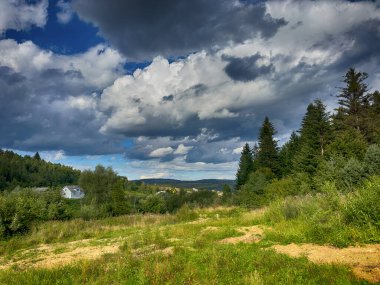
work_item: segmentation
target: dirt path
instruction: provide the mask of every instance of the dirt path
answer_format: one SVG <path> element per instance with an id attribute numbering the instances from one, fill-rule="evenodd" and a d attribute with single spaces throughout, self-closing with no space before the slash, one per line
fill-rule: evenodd
<path id="1" fill-rule="evenodd" d="M 244 234 L 243 236 L 234 237 L 226 238 L 222 240 L 219 241 L 219 243 L 226 244 L 235 244 L 240 242 L 247 243 L 252 243 L 259 242 L 264 236 L 264 230 L 258 226 L 254 226 L 250 227 L 242 227 L 237 229 L 237 231 Z"/>
<path id="2" fill-rule="evenodd" d="M 351 267 L 355 275 L 370 282 L 380 282 L 380 244 L 368 245 L 359 247 L 337 248 L 329 246 L 323 246 L 311 244 L 303 244 L 301 245 L 293 244 L 287 245 L 275 245 L 271 247 L 279 253 L 287 254 L 292 257 L 306 256 L 311 261 L 315 263 L 328 263 L 345 264 Z"/>

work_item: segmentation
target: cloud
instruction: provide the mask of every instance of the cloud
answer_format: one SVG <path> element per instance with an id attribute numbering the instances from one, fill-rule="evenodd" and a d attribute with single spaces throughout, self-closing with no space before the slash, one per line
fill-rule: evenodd
<path id="1" fill-rule="evenodd" d="M 163 157 L 174 152 L 173 148 L 169 147 L 165 147 L 167 148 L 161 148 L 153 150 L 150 154 L 150 157 L 159 158 Z"/>
<path id="2" fill-rule="evenodd" d="M 380 15 L 379 9 L 374 3 L 337 1 L 272 1 L 251 5 L 252 1 L 203 0 L 189 1 L 164 1 L 159 4 L 147 1 L 120 1 L 108 9 L 103 9 L 110 1 L 98 1 L 78 0 L 73 5 L 83 18 L 96 24 L 103 35 L 111 41 L 119 51 L 106 45 L 98 45 L 83 53 L 67 56 L 41 49 L 31 42 L 17 43 L 12 40 L 0 40 L 0 62 L 0 101 L 0 120 L 7 123 L 0 124 L 0 146 L 9 148 L 28 150 L 64 151 L 65 156 L 123 153 L 128 160 L 128 169 L 136 177 L 164 173 L 166 177 L 182 175 L 220 177 L 221 173 L 232 179 L 243 144 L 248 141 L 252 146 L 264 117 L 268 115 L 278 131 L 278 139 L 282 144 L 293 130 L 298 129 L 307 104 L 317 97 L 326 101 L 331 111 L 334 107 L 336 87 L 345 71 L 352 66 L 369 73 L 369 86 L 380 90 L 378 49 L 380 40 L 378 30 Z M 129 74 L 124 69 L 125 55 L 134 58 L 154 58 L 150 64 Z M 155 14 L 145 8 L 161 5 Z M 163 56 L 175 54 L 182 57 L 169 60 Z M 122 145 L 122 140 L 133 141 L 126 149 Z M 199 17 L 193 21 L 188 15 Z M 186 8 L 189 13 L 180 13 Z"/>
<path id="3" fill-rule="evenodd" d="M 259 60 L 263 58 L 258 52 L 254 55 L 250 56 L 241 58 L 231 57 L 225 57 L 225 60 L 228 61 L 228 65 L 225 67 L 225 71 L 233 80 L 240 81 L 250 81 L 255 79 L 260 76 L 265 75 L 269 73 L 274 71 L 274 68 L 272 64 L 267 65 L 263 64 L 259 64 Z"/>
<path id="4" fill-rule="evenodd" d="M 317 2 L 293 1 L 271 1 L 266 4 L 266 11 L 272 13 L 274 18 L 284 18 L 289 24 L 281 28 L 269 39 L 255 38 L 214 51 L 200 51 L 172 62 L 162 57 L 156 57 L 150 65 L 143 69 L 136 70 L 133 74 L 120 77 L 114 83 L 102 92 L 99 103 L 100 110 L 107 114 L 107 120 L 100 130 L 105 134 L 117 134 L 135 138 L 134 145 L 127 153 L 128 158 L 146 160 L 157 158 L 162 162 L 176 159 L 181 156 L 187 163 L 203 162 L 210 163 L 223 163 L 236 161 L 240 153 L 240 147 L 247 141 L 254 141 L 264 116 L 268 115 L 275 124 L 280 142 L 284 142 L 292 130 L 297 130 L 307 105 L 315 98 L 325 99 L 328 104 L 334 104 L 330 95 L 337 92 L 335 88 L 345 71 L 353 64 L 359 69 L 375 75 L 380 71 L 375 51 L 378 45 L 372 43 L 368 35 L 377 38 L 376 29 L 380 14 L 373 4 L 365 2 L 355 3 L 321 1 Z M 191 147 L 185 155 L 179 156 L 175 151 L 181 144 Z M 171 148 L 167 153 L 153 157 L 149 154 L 158 149 L 162 150 Z M 325 20 L 320 22 L 320 14 L 327 15 Z"/>
<path id="5" fill-rule="evenodd" d="M 7 123 L 0 124 L 0 145 L 4 147 L 22 150 L 39 151 L 63 150 L 67 155 L 116 153 L 124 151 L 121 145 L 121 138 L 115 135 L 105 136 L 99 133 L 99 129 L 104 123 L 106 118 L 104 114 L 98 111 L 98 93 L 111 83 L 121 74 L 124 60 L 118 53 L 105 46 L 97 46 L 84 53 L 70 56 L 64 56 L 40 49 L 31 42 L 27 42 L 19 44 L 12 40 L 0 40 L 0 53 L 8 55 L 0 58 L 0 98 L 2 103 L 0 107 L 0 120 Z"/>
<path id="6" fill-rule="evenodd" d="M 74 12 L 71 6 L 71 3 L 63 0 L 59 0 L 56 4 L 59 10 L 59 12 L 57 12 L 57 18 L 58 22 L 62 24 L 66 24 L 70 22 L 74 15 Z"/>
<path id="7" fill-rule="evenodd" d="M 81 18 L 98 26 L 102 35 L 112 43 L 129 58 L 145 60 L 160 55 L 165 57 L 170 56 L 181 56 L 198 50 L 222 47 L 232 43 L 241 43 L 250 38 L 257 36 L 264 38 L 271 38 L 286 22 L 281 18 L 274 18 L 268 13 L 263 3 L 252 4 L 248 1 L 226 0 L 166 0 L 158 2 L 154 0 L 133 0 L 129 1 L 105 0 L 94 1 L 88 0 L 75 0 L 74 7 Z"/>
<path id="8" fill-rule="evenodd" d="M 47 14 L 48 0 L 33 1 L 36 3 L 28 3 L 28 1 L 18 0 L 14 0 L 12 1 L 0 1 L 0 35 L 9 29 L 17 30 L 18 31 L 28 29 L 33 26 L 40 27 L 40 28 L 44 27 L 47 21 Z"/>
<path id="9" fill-rule="evenodd" d="M 179 155 L 185 155 L 194 147 L 192 146 L 186 146 L 183 144 L 179 144 L 177 148 L 174 152 L 174 154 Z"/>

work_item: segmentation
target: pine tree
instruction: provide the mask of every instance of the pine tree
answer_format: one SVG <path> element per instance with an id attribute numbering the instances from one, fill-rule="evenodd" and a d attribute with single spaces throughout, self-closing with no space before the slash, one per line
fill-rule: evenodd
<path id="1" fill-rule="evenodd" d="M 363 131 L 365 127 L 363 125 L 363 117 L 364 111 L 369 105 L 370 99 L 370 95 L 366 94 L 368 88 L 365 82 L 368 76 L 366 72 L 356 72 L 354 68 L 350 68 L 345 75 L 343 81 L 347 85 L 343 88 L 341 88 L 341 93 L 337 97 L 339 98 L 338 102 L 340 106 L 339 110 L 346 115 L 345 119 L 347 124 L 355 128 L 360 131 Z"/>
<path id="2" fill-rule="evenodd" d="M 37 160 L 41 160 L 41 158 L 38 152 L 37 151 L 33 157 L 33 158 Z"/>
<path id="3" fill-rule="evenodd" d="M 257 155 L 258 165 L 263 168 L 265 167 L 271 169 L 276 175 L 280 175 L 280 167 L 279 160 L 277 143 L 273 137 L 276 132 L 272 124 L 266 116 L 260 130 L 259 137 L 259 143 Z"/>
<path id="4" fill-rule="evenodd" d="M 236 176 L 236 189 L 239 190 L 241 186 L 245 184 L 247 181 L 252 170 L 253 166 L 252 154 L 249 146 L 247 142 L 242 151 L 238 170 Z"/>
<path id="5" fill-rule="evenodd" d="M 284 144 L 281 149 L 279 153 L 279 155 L 281 163 L 281 171 L 282 175 L 286 175 L 291 173 L 293 169 L 293 160 L 299 149 L 300 143 L 300 138 L 297 134 L 297 133 L 293 131 L 289 139 L 289 141 Z"/>
<path id="6" fill-rule="evenodd" d="M 307 106 L 307 111 L 302 121 L 300 133 L 300 151 L 295 155 L 293 163 L 294 170 L 301 172 L 305 172 L 313 175 L 320 161 L 325 155 L 326 147 L 331 140 L 332 134 L 328 113 L 326 113 L 325 107 L 320 100 L 316 100 Z"/>

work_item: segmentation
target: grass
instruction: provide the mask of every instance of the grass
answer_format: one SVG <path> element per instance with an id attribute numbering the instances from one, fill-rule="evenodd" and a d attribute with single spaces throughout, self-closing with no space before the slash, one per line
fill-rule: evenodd
<path id="1" fill-rule="evenodd" d="M 269 207 L 263 210 L 251 211 L 240 208 L 213 208 L 192 210 L 185 206 L 175 215 L 140 215 L 124 216 L 91 221 L 77 220 L 61 222 L 49 222 L 35 226 L 30 234 L 13 238 L 0 242 L 0 260 L 21 260 L 31 258 L 38 258 L 37 247 L 42 244 L 50 244 L 55 254 L 65 253 L 69 251 L 67 242 L 91 239 L 86 243 L 71 243 L 69 247 L 98 246 L 115 243 L 121 248 L 117 253 L 106 254 L 96 260 L 77 260 L 67 265 L 53 268 L 16 267 L 0 271 L 0 284 L 171 284 L 368 284 L 353 275 L 349 268 L 342 265 L 320 265 L 309 262 L 306 258 L 292 258 L 275 252 L 268 247 L 277 243 L 310 242 L 322 244 L 326 243 L 341 246 L 357 243 L 379 242 L 379 229 L 369 223 L 367 227 L 356 224 L 346 224 L 342 208 L 346 201 L 352 201 L 345 197 L 331 196 L 327 193 L 300 197 L 290 198 L 272 203 Z M 217 242 L 227 237 L 239 236 L 238 227 L 258 225 L 258 224 L 270 226 L 264 239 L 255 244 L 221 244 Z M 30 256 L 23 254 L 26 249 L 36 249 L 28 252 Z M 164 253 L 169 247 L 173 254 Z"/>

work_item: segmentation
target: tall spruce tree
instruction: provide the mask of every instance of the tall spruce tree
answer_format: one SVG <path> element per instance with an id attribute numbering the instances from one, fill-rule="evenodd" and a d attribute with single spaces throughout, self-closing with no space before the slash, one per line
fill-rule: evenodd
<path id="1" fill-rule="evenodd" d="M 239 190 L 247 181 L 249 177 L 249 174 L 252 172 L 253 166 L 252 154 L 249 146 L 247 142 L 242 150 L 240 159 L 239 166 L 236 176 L 236 190 Z"/>
<path id="2" fill-rule="evenodd" d="M 371 98 L 370 94 L 367 94 L 368 88 L 365 82 L 368 76 L 366 72 L 356 72 L 354 68 L 350 68 L 345 75 L 343 82 L 347 85 L 341 89 L 341 93 L 336 96 L 339 98 L 338 102 L 340 106 L 339 111 L 345 115 L 345 122 L 350 126 L 360 131 L 364 131 L 365 128 L 363 116 L 364 116 L 369 105 Z"/>
<path id="3" fill-rule="evenodd" d="M 326 147 L 331 140 L 332 135 L 328 112 L 326 112 L 325 107 L 320 100 L 315 100 L 314 102 L 308 105 L 306 113 L 302 121 L 300 132 L 300 144 L 299 151 L 295 156 L 293 162 L 293 167 L 295 171 L 301 172 L 305 172 L 310 174 L 314 174 L 319 163 L 325 155 Z"/>
<path id="4" fill-rule="evenodd" d="M 278 151 L 277 142 L 273 137 L 276 132 L 273 126 L 268 117 L 265 117 L 264 121 L 260 130 L 259 135 L 258 141 L 259 143 L 257 155 L 258 167 L 265 167 L 271 169 L 276 175 L 280 175 L 280 167 Z"/>

